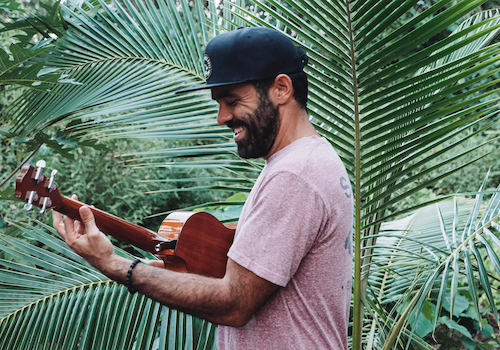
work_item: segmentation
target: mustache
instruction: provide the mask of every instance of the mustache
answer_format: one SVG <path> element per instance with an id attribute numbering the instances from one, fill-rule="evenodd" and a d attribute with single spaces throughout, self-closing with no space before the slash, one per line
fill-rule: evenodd
<path id="1" fill-rule="evenodd" d="M 242 121 L 236 120 L 238 121 L 232 120 L 229 121 L 225 123 L 225 125 L 230 128 L 233 129 L 239 127 L 248 127 L 248 124 Z"/>

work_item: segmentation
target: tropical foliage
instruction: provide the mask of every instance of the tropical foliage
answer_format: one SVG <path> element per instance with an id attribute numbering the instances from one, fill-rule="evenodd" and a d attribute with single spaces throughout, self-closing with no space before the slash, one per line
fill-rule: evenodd
<path id="1" fill-rule="evenodd" d="M 406 207 L 397 204 L 485 156 L 484 145 L 496 151 L 495 138 L 464 149 L 465 144 L 494 125 L 498 108 L 498 43 L 493 42 L 500 28 L 499 11 L 477 11 L 485 0 L 442 0 L 415 12 L 416 0 L 373 0 L 341 1 L 314 0 L 254 2 L 251 6 L 242 1 L 220 3 L 176 0 L 105 0 L 83 3 L 82 7 L 61 5 L 64 32 L 46 24 L 44 32 L 56 35 L 39 54 L 37 45 L 29 48 L 34 57 L 28 61 L 4 55 L 0 57 L 5 67 L 14 67 L 23 60 L 23 70 L 32 76 L 41 61 L 48 73 L 59 74 L 58 81 L 36 84 L 2 112 L 9 121 L 7 135 L 21 136 L 46 143 L 51 140 L 91 140 L 121 138 L 185 139 L 195 141 L 186 147 L 146 151 L 125 155 L 128 164 L 143 168 L 173 167 L 219 169 L 217 176 L 180 179 L 178 191 L 222 190 L 248 193 L 263 164 L 262 160 L 240 160 L 235 154 L 235 146 L 227 129 L 215 124 L 216 106 L 207 91 L 178 96 L 175 91 L 202 83 L 203 47 L 213 35 L 242 26 L 270 26 L 282 31 L 308 50 L 309 113 L 317 131 L 333 143 L 351 175 L 355 200 L 355 268 L 351 335 L 353 348 L 430 348 L 415 324 L 432 299 L 436 301 L 430 322 L 434 330 L 440 323 L 453 327 L 458 288 L 465 278 L 479 327 L 483 324 L 479 310 L 479 293 L 483 290 L 498 324 L 497 307 L 491 284 L 500 272 L 498 254 L 499 197 L 493 196 L 486 208 L 481 207 L 483 187 L 471 207 L 432 200 L 440 206 L 422 209 L 401 221 L 389 222 L 430 203 Z M 14 335 L 1 346 L 30 346 L 32 340 L 49 348 L 52 341 L 65 341 L 47 336 L 63 329 L 64 322 L 82 322 L 88 314 L 104 316 L 64 337 L 68 342 L 78 338 L 82 346 L 102 340 L 90 336 L 93 327 L 105 322 L 130 348 L 165 348 L 167 323 L 176 330 L 167 335 L 182 334 L 181 348 L 188 337 L 185 329 L 192 329 L 190 337 L 199 348 L 212 346 L 214 328 L 135 296 L 127 296 L 124 290 L 83 265 L 39 224 L 35 229 L 22 224 L 1 235 L 3 254 L 0 332 Z M 128 329 L 122 322 L 130 321 L 129 309 L 118 308 L 134 301 L 143 323 Z M 32 337 L 16 338 L 25 329 L 41 330 Z M 487 256 L 495 271 L 487 271 L 481 259 Z M 180 325 L 168 317 L 174 314 L 189 321 Z M 450 35 L 431 41 L 452 26 L 456 28 Z M 65 317 L 66 305 L 82 311 Z M 40 252 L 38 244 L 65 256 Z M 19 290 L 22 296 L 16 303 L 9 300 Z M 243 204 L 242 199 L 225 203 L 236 207 Z M 183 181 L 200 184 L 181 188 Z M 21 233 L 28 241 L 10 237 Z M 446 299 L 449 316 L 442 314 Z M 134 335 L 130 340 L 124 334 L 130 330 Z M 47 286 L 47 278 L 58 282 Z M 33 259 L 38 253 L 47 259 Z M 60 81 L 61 76 L 73 79 Z"/>
<path id="2" fill-rule="evenodd" d="M 215 327 L 209 323 L 163 306 L 140 294 L 131 295 L 126 288 L 110 281 L 67 247 L 62 241 L 48 234 L 56 231 L 41 224 L 37 228 L 27 225 L 16 225 L 12 230 L 11 235 L 19 234 L 24 237 L 44 244 L 43 249 L 31 244 L 25 240 L 3 234 L 0 240 L 1 251 L 9 255 L 11 259 L 0 259 L 1 263 L 8 271 L 0 271 L 2 279 L 2 288 L 0 292 L 2 303 L 0 327 L 0 348 L 5 349 L 30 349 L 34 348 L 61 349 L 176 349 L 215 349 Z M 133 258 L 130 254 L 117 249 L 118 254 Z"/>

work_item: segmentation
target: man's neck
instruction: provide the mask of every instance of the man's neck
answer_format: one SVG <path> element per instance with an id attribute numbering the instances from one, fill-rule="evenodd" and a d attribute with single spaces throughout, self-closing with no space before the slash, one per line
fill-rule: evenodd
<path id="1" fill-rule="evenodd" d="M 281 119 L 281 123 L 278 135 L 271 150 L 265 158 L 266 160 L 271 156 L 282 149 L 301 138 L 315 135 L 319 135 L 310 121 L 306 110 L 301 108 L 295 107 L 297 108 L 280 108 Z"/>

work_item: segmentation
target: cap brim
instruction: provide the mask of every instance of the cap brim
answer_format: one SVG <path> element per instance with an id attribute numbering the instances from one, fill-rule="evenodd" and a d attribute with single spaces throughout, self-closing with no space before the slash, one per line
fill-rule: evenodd
<path id="1" fill-rule="evenodd" d="M 247 82 L 250 80 L 242 80 L 244 81 L 230 82 L 217 83 L 207 84 L 203 85 L 192 88 L 180 90 L 175 92 L 175 94 L 179 94 L 184 93 L 201 90 L 205 89 L 209 89 L 215 87 L 231 85 L 233 85 Z"/>

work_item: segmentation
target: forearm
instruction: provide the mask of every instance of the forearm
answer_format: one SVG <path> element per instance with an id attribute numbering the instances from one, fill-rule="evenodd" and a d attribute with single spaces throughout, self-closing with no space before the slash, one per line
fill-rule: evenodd
<path id="1" fill-rule="evenodd" d="M 238 290 L 232 287 L 227 279 L 218 279 L 186 273 L 180 273 L 139 263 L 133 270 L 131 281 L 132 287 L 139 292 L 165 305 L 204 319 L 214 323 L 238 327 L 245 324 L 247 318 L 244 307 L 240 301 L 245 299 L 238 296 Z M 115 255 L 108 264 L 99 268 L 109 277 L 125 285 L 126 277 L 131 261 Z"/>

